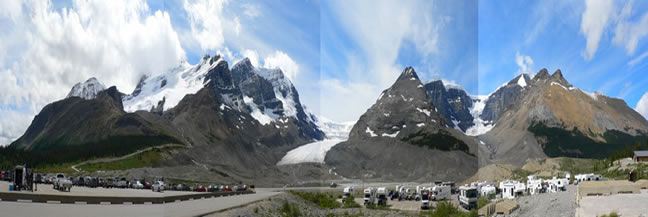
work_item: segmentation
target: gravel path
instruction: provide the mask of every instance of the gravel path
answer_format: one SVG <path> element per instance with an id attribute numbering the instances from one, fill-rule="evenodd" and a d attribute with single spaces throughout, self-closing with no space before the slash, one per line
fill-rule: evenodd
<path id="1" fill-rule="evenodd" d="M 531 217 L 543 217 L 547 216 L 558 217 L 571 217 L 575 216 L 576 204 L 575 205 L 577 185 L 568 185 L 567 190 L 568 191 L 555 193 L 545 193 L 537 195 L 529 195 L 517 198 L 517 201 L 520 206 L 518 210 L 514 211 L 510 216 Z"/>

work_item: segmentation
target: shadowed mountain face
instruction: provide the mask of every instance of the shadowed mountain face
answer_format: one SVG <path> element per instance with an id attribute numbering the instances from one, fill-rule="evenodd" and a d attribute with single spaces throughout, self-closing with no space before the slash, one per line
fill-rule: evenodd
<path id="1" fill-rule="evenodd" d="M 351 130 L 348 141 L 337 145 L 330 150 L 325 159 L 326 163 L 335 168 L 338 173 L 344 177 L 389 180 L 423 180 L 438 179 L 461 180 L 469 176 L 475 172 L 478 164 L 476 155 L 477 151 L 476 141 L 457 130 L 447 127 L 447 121 L 431 101 L 424 87 L 413 68 L 408 67 L 401 74 L 394 84 L 383 92 L 374 105 L 363 114 Z"/>
<path id="2" fill-rule="evenodd" d="M 159 116 L 144 112 L 130 113 L 124 112 L 121 101 L 121 95 L 114 86 L 98 93 L 95 98 L 86 100 L 78 97 L 72 97 L 61 100 L 48 105 L 36 116 L 23 136 L 11 144 L 11 147 L 32 151 L 42 152 L 53 151 L 59 152 L 63 150 L 75 152 L 79 155 L 76 159 L 72 152 L 69 156 L 72 160 L 93 155 L 101 155 L 119 153 L 127 153 L 143 147 L 171 143 L 182 143 L 178 132 L 170 123 Z"/>
<path id="3" fill-rule="evenodd" d="M 492 99 L 498 103 L 493 103 L 492 117 L 497 117 L 495 128 L 479 138 L 493 145 L 494 159 L 519 165 L 524 163 L 528 158 L 535 158 L 563 156 L 578 157 L 604 157 L 614 152 L 641 141 L 645 141 L 648 130 L 648 123 L 642 116 L 632 109 L 622 100 L 608 97 L 598 93 L 588 93 L 572 86 L 563 76 L 560 69 L 551 75 L 544 68 L 532 80 L 528 81 L 528 85 L 518 91 L 511 90 L 509 94 L 501 94 L 500 98 L 510 99 Z M 497 97 L 493 94 L 491 98 Z"/>

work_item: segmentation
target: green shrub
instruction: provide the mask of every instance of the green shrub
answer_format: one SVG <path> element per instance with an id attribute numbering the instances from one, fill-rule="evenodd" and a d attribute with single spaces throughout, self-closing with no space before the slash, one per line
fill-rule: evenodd
<path id="1" fill-rule="evenodd" d="M 296 204 L 292 203 L 287 202 L 289 201 L 284 200 L 281 207 L 278 210 L 282 217 L 298 217 L 303 216 Z"/>
<path id="2" fill-rule="evenodd" d="M 345 201 L 343 205 L 343 208 L 360 208 L 361 206 L 361 205 L 355 202 L 355 199 L 353 195 L 350 195 Z"/>
<path id="3" fill-rule="evenodd" d="M 331 209 L 343 207 L 341 203 L 336 201 L 334 197 L 328 194 L 323 193 L 319 192 L 315 193 L 311 192 L 302 192 L 290 191 L 291 194 L 298 196 L 303 199 L 307 201 L 311 202 L 324 209 Z"/>

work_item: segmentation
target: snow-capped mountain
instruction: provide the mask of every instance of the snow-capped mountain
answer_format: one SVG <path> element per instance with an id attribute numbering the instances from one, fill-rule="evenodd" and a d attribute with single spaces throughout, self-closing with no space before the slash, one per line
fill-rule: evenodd
<path id="1" fill-rule="evenodd" d="M 181 63 L 178 67 L 172 69 L 164 73 L 150 77 L 143 77 L 139 82 L 132 94 L 124 96 L 123 101 L 125 111 L 130 112 L 134 112 L 138 110 L 144 110 L 148 111 L 152 108 L 158 106 L 159 102 L 164 100 L 163 109 L 165 111 L 176 106 L 183 97 L 188 94 L 194 94 L 199 90 L 204 87 L 204 79 L 210 69 L 215 68 L 222 59 L 217 56 L 213 57 L 205 56 L 197 65 L 190 65 L 185 62 Z"/>
<path id="2" fill-rule="evenodd" d="M 96 98 L 97 94 L 102 91 L 106 89 L 104 85 L 94 77 L 92 77 L 82 83 L 80 82 L 74 85 L 73 87 L 66 97 L 66 98 L 73 97 L 79 97 L 87 100 Z"/>

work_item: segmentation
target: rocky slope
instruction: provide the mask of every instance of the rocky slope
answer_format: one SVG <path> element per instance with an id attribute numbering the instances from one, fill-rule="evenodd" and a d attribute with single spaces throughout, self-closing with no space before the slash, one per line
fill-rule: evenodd
<path id="1" fill-rule="evenodd" d="M 479 138 L 493 145 L 494 160 L 508 162 L 517 165 L 523 164 L 527 159 L 562 156 L 579 157 L 606 157 L 611 153 L 639 141 L 644 141 L 648 132 L 648 122 L 639 114 L 628 106 L 623 100 L 609 97 L 596 93 L 589 93 L 574 87 L 563 77 L 562 73 L 559 69 L 551 75 L 544 68 L 518 93 L 506 94 L 510 100 L 502 100 L 492 107 L 499 108 L 503 105 L 505 109 L 492 113 L 492 117 L 497 117 L 495 127 Z"/>
<path id="2" fill-rule="evenodd" d="M 478 161 L 477 157 L 478 149 L 476 140 L 465 135 L 460 131 L 448 127 L 448 122 L 431 101 L 424 87 L 413 68 L 407 67 L 391 87 L 383 91 L 376 103 L 363 114 L 350 132 L 348 141 L 338 144 L 328 152 L 325 161 L 329 166 L 335 167 L 338 174 L 350 178 L 354 178 L 403 181 L 440 179 L 447 180 L 461 180 L 470 176 L 475 172 L 478 166 Z"/>

